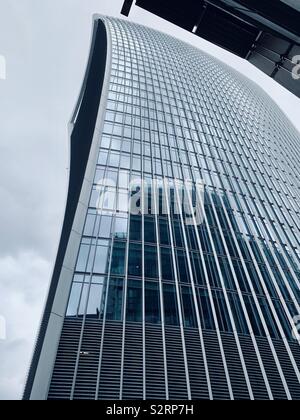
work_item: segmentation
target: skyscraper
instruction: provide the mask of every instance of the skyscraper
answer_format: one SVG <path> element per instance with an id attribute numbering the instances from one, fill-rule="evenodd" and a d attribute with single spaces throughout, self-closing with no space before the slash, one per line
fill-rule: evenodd
<path id="1" fill-rule="evenodd" d="M 300 351 L 297 330 L 300 324 L 299 177 L 300 137 L 287 118 L 263 90 L 231 68 L 181 41 L 150 29 L 120 20 L 95 16 L 90 57 L 82 89 L 70 126 L 71 150 L 70 181 L 64 224 L 45 311 L 24 395 L 27 399 L 300 399 Z"/>

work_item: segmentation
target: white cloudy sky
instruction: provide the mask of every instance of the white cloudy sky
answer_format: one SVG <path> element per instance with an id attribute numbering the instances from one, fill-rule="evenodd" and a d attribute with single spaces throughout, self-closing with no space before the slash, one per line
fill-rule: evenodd
<path id="1" fill-rule="evenodd" d="M 17 399 L 21 396 L 34 342 L 48 287 L 62 223 L 67 185 L 68 147 L 67 124 L 77 97 L 82 80 L 88 53 L 93 14 L 98 13 L 119 16 L 123 0 L 0 0 L 0 54 L 7 58 L 7 81 L 0 80 L 0 289 L 0 315 L 5 317 L 7 324 L 7 339 L 0 341 L 0 399 Z M 299 107 L 300 101 L 250 65 L 228 53 L 135 7 L 131 14 L 130 19 L 161 30 L 190 42 L 226 62 L 258 82 L 272 96 L 300 130 Z"/>

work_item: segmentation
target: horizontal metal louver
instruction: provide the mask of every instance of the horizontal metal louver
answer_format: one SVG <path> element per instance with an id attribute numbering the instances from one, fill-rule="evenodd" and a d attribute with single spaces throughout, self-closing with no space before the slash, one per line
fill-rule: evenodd
<path id="1" fill-rule="evenodd" d="M 162 330 L 161 326 L 154 326 L 146 324 L 145 331 L 145 337 L 146 349 L 145 353 L 146 361 L 146 399 L 166 399 L 165 377 L 164 358 L 163 343 Z"/>
<path id="2" fill-rule="evenodd" d="M 91 400 L 95 399 L 96 393 L 98 370 L 99 364 L 100 350 L 102 331 L 102 324 L 97 321 L 87 320 L 84 325 L 84 329 L 80 351 L 78 367 L 76 377 L 74 395 L 74 399 L 86 399 Z"/>
<path id="3" fill-rule="evenodd" d="M 210 376 L 211 387 L 212 387 L 213 398 L 219 400 L 226 400 L 230 399 L 230 395 L 229 390 L 227 384 L 226 376 L 223 364 L 222 357 L 216 333 L 212 332 L 204 331 L 204 338 L 208 368 Z"/>
<path id="4" fill-rule="evenodd" d="M 300 400 L 300 384 L 293 367 L 284 344 L 280 341 L 273 342 L 274 343 L 277 354 L 287 383 L 292 397 L 295 400 Z M 298 371 L 300 367 L 300 364 L 298 364 Z M 298 348 L 298 355 L 299 353 L 299 346 Z"/>
<path id="5" fill-rule="evenodd" d="M 259 349 L 264 365 L 274 399 L 279 400 L 286 400 L 287 396 L 279 373 L 273 356 L 269 345 L 267 339 L 261 338 L 257 338 L 257 341 Z"/>
<path id="6" fill-rule="evenodd" d="M 75 369 L 82 326 L 82 320 L 74 319 L 66 319 L 63 328 L 59 345 L 52 377 L 51 384 L 48 396 L 48 400 L 55 400 L 59 399 L 68 400 L 71 398 L 71 393 Z"/>
<path id="7" fill-rule="evenodd" d="M 189 376 L 190 382 L 192 399 L 196 399 L 198 400 L 203 399 L 207 400 L 209 397 L 208 385 L 206 375 L 203 354 L 200 341 L 199 332 L 193 329 L 185 329 L 185 340 L 189 372 Z"/>
<path id="8" fill-rule="evenodd" d="M 245 400 L 250 399 L 248 388 L 241 361 L 236 342 L 234 337 L 232 334 L 228 334 L 222 333 L 222 339 L 225 356 L 230 378 L 230 380 L 235 401 L 236 400 Z"/>
<path id="9" fill-rule="evenodd" d="M 127 323 L 125 333 L 124 363 L 123 386 L 123 390 L 122 399 L 143 399 L 143 330 L 141 324 Z"/>
<path id="10" fill-rule="evenodd" d="M 105 326 L 102 360 L 100 374 L 100 378 L 98 399 L 104 400 L 107 399 L 120 399 L 120 393 L 121 370 L 122 350 L 123 324 L 120 322 L 114 322 L 106 321 Z"/>
<path id="11" fill-rule="evenodd" d="M 107 321 L 105 325 L 104 342 L 102 343 L 102 320 L 86 320 L 82 331 L 82 319 L 65 319 L 52 377 L 48 400 L 86 399 L 94 400 L 98 389 L 97 399 L 119 399 L 122 391 L 122 399 L 143 399 L 143 331 L 141 323 L 127 323 L 125 329 L 123 387 L 121 385 L 123 326 L 121 322 Z M 166 388 L 162 328 L 161 326 L 145 324 L 145 373 L 146 399 L 166 399 Z M 167 380 L 170 399 L 188 399 L 182 338 L 180 327 L 169 327 L 165 328 L 167 367 Z M 189 377 L 192 400 L 209 399 L 209 394 L 202 349 L 198 329 L 184 328 L 184 334 Z M 230 397 L 217 334 L 211 331 L 203 331 L 203 335 L 213 400 L 228 400 Z M 222 342 L 234 398 L 245 400 L 250 398 L 234 336 L 229 333 L 221 333 Z M 251 338 L 246 336 L 239 336 L 240 343 L 255 400 L 268 400 L 269 396 Z M 267 339 L 257 337 L 257 343 L 273 396 L 277 400 L 288 399 Z M 284 344 L 278 340 L 272 340 L 286 381 L 293 399 L 300 400 L 300 385 Z M 290 347 L 298 368 L 300 367 L 300 346 L 292 341 Z M 101 343 L 103 345 L 99 385 L 97 381 L 99 370 Z M 74 378 L 75 382 L 74 393 L 72 394 Z M 78 365 L 76 370 L 77 357 Z"/>
<path id="12" fill-rule="evenodd" d="M 186 378 L 186 374 L 184 360 L 182 342 L 181 332 L 179 328 L 173 327 L 165 327 L 166 339 L 167 366 L 168 378 L 168 383 L 169 397 L 171 400 L 176 399 L 187 399 L 188 395 Z"/>
<path id="13" fill-rule="evenodd" d="M 252 388 L 252 390 L 255 400 L 269 400 L 269 396 L 264 379 L 263 375 L 260 368 L 259 361 L 258 361 L 254 346 L 250 337 L 242 336 L 239 337 L 241 346 L 243 353 L 246 366 L 249 378 Z"/>

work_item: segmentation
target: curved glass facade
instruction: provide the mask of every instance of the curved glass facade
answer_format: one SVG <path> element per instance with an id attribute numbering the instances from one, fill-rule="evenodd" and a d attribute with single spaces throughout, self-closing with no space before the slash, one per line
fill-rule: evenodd
<path id="1" fill-rule="evenodd" d="M 94 157 L 94 178 L 82 233 L 64 322 L 48 395 L 51 399 L 300 399 L 300 352 L 295 323 L 300 313 L 299 186 L 300 136 L 272 100 L 256 85 L 230 68 L 191 46 L 164 34 L 128 22 L 107 18 L 99 18 L 105 25 L 108 35 L 110 76 L 101 124 L 96 127 L 99 146 Z"/>

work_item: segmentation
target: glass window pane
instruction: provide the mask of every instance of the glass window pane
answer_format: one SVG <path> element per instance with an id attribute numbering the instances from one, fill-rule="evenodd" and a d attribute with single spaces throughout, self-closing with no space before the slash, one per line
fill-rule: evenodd
<path id="1" fill-rule="evenodd" d="M 104 174 L 105 172 L 103 168 L 97 168 L 95 177 L 94 184 L 101 185 L 103 184 Z"/>
<path id="2" fill-rule="evenodd" d="M 79 303 L 81 293 L 82 285 L 83 284 L 77 283 L 73 283 L 71 292 L 70 296 L 69 301 L 67 312 L 67 316 L 77 316 L 77 314 Z"/>
<path id="3" fill-rule="evenodd" d="M 105 191 L 100 195 L 99 193 L 99 199 L 97 203 L 97 207 L 98 209 L 102 207 L 104 211 L 105 210 L 114 210 L 116 202 L 116 191 L 115 189 L 111 187 L 107 187 Z"/>
<path id="4" fill-rule="evenodd" d="M 106 316 L 108 320 L 121 320 L 122 318 L 123 295 L 123 279 L 110 279 L 109 283 L 108 296 L 107 307 L 107 311 Z"/>
<path id="5" fill-rule="evenodd" d="M 129 201 L 128 194 L 123 192 L 119 192 L 118 195 L 117 210 L 120 212 L 128 212 L 129 206 Z"/>
<path id="6" fill-rule="evenodd" d="M 130 240 L 137 241 L 141 241 L 142 239 L 142 217 L 139 215 L 132 215 L 130 219 Z"/>
<path id="7" fill-rule="evenodd" d="M 90 246 L 88 245 L 81 245 L 80 247 L 79 254 L 76 267 L 76 271 L 80 271 L 82 272 L 86 271 L 86 268 L 89 255 Z"/>
<path id="8" fill-rule="evenodd" d="M 78 313 L 79 316 L 83 316 L 85 313 L 87 301 L 89 289 L 89 284 L 84 284 L 82 290 L 82 291 L 79 308 Z"/>
<path id="9" fill-rule="evenodd" d="M 106 273 L 108 269 L 108 247 L 101 246 L 97 246 L 95 259 L 94 268 L 94 273 Z"/>
<path id="10" fill-rule="evenodd" d="M 97 275 L 93 275 L 92 278 L 92 283 L 95 284 L 104 284 L 105 280 L 105 277 Z"/>
<path id="11" fill-rule="evenodd" d="M 182 299 L 184 315 L 184 323 L 186 327 L 195 328 L 197 327 L 197 322 L 195 309 L 193 296 L 192 294 L 192 290 L 190 287 L 186 287 L 182 286 L 181 288 L 182 294 Z"/>
<path id="12" fill-rule="evenodd" d="M 119 188 L 122 188 L 127 189 L 129 185 L 129 173 L 126 171 L 120 171 L 119 174 Z"/>
<path id="13" fill-rule="evenodd" d="M 93 232 L 96 218 L 96 215 L 94 214 L 88 214 L 87 217 L 84 230 L 84 235 L 87 236 L 93 236 Z"/>
<path id="14" fill-rule="evenodd" d="M 149 246 L 145 246 L 145 268 L 144 266 L 145 277 L 152 278 L 157 278 L 158 276 L 157 254 L 157 248 L 155 247 Z"/>
<path id="15" fill-rule="evenodd" d="M 169 248 L 161 248 L 161 264 L 162 274 L 162 278 L 166 280 L 170 280 L 174 281 L 173 266 L 171 249 Z"/>
<path id="16" fill-rule="evenodd" d="M 113 153 L 111 153 L 109 159 L 109 166 L 115 167 L 119 167 L 120 158 L 119 154 Z"/>
<path id="17" fill-rule="evenodd" d="M 173 285 L 167 284 L 163 284 L 164 310 L 165 317 L 165 321 L 166 325 L 179 325 L 178 309 L 177 302 L 175 286 Z"/>
<path id="18" fill-rule="evenodd" d="M 102 306 L 102 304 L 103 284 L 92 284 L 90 288 L 89 301 L 88 300 L 87 315 L 88 317 L 92 317 L 99 318 L 101 306 Z"/>
<path id="19" fill-rule="evenodd" d="M 129 250 L 128 270 L 128 274 L 133 276 L 137 276 L 141 277 L 142 275 L 142 250 L 141 245 L 137 244 L 132 244 L 131 242 Z"/>
<path id="20" fill-rule="evenodd" d="M 127 296 L 127 300 L 126 317 L 127 321 L 136 322 L 140 322 L 142 319 L 142 282 L 138 281 L 129 280 L 128 283 Z"/>
<path id="21" fill-rule="evenodd" d="M 129 141 L 123 141 L 122 147 L 122 151 L 125 152 L 126 152 L 130 153 L 131 151 L 131 142 Z"/>
<path id="22" fill-rule="evenodd" d="M 116 239 L 126 239 L 127 237 L 127 231 L 128 219 L 126 218 L 116 218 L 115 223 L 115 231 L 114 235 Z"/>
<path id="23" fill-rule="evenodd" d="M 161 218 L 159 221 L 160 240 L 160 243 L 164 245 L 170 245 L 169 232 L 168 224 L 167 220 Z"/>
<path id="24" fill-rule="evenodd" d="M 269 330 L 269 332 L 272 338 L 276 338 L 280 337 L 280 334 L 272 313 L 270 309 L 269 305 L 266 299 L 264 298 L 259 298 L 259 301 L 261 309 L 263 313 L 263 315 Z"/>
<path id="25" fill-rule="evenodd" d="M 115 240 L 113 247 L 112 253 L 111 272 L 113 274 L 124 275 L 125 259 L 126 243 L 122 242 L 116 242 Z"/>
<path id="26" fill-rule="evenodd" d="M 193 270 L 194 280 L 195 284 L 201 285 L 205 285 L 205 277 L 201 259 L 200 255 L 195 253 L 192 253 L 193 261 Z"/>
<path id="27" fill-rule="evenodd" d="M 158 283 L 150 282 L 146 282 L 145 287 L 145 321 L 150 323 L 154 323 L 156 324 L 161 322 L 160 305 L 159 287 Z"/>
<path id="28" fill-rule="evenodd" d="M 284 331 L 287 338 L 291 340 L 292 338 L 293 340 L 293 334 L 289 320 L 288 320 L 285 312 L 284 311 L 282 303 L 278 300 L 274 301 L 274 304 L 276 312 L 277 313 L 282 327 Z M 289 304 L 290 308 L 294 305 L 290 304 Z M 296 311 L 292 311 L 295 313 L 297 313 L 297 309 Z M 273 317 L 274 322 L 275 324 L 275 321 Z"/>
<path id="29" fill-rule="evenodd" d="M 179 281 L 182 283 L 190 283 L 190 277 L 188 271 L 188 264 L 186 255 L 185 251 L 179 250 L 177 250 L 177 257 L 178 269 Z"/>
<path id="30" fill-rule="evenodd" d="M 121 157 L 121 161 L 120 165 L 121 167 L 126 169 L 130 169 L 130 155 L 122 155 Z"/>
<path id="31" fill-rule="evenodd" d="M 174 229 L 175 239 L 175 243 L 177 247 L 183 247 L 182 231 L 181 226 L 179 222 L 174 221 Z"/>
<path id="32" fill-rule="evenodd" d="M 110 137 L 103 136 L 101 142 L 101 148 L 109 148 L 110 146 Z"/>
<path id="33" fill-rule="evenodd" d="M 209 282 L 212 287 L 216 287 L 221 288 L 221 286 L 220 277 L 218 272 L 217 267 L 215 260 L 215 257 L 211 255 L 207 255 L 209 256 L 205 256 L 206 268 L 207 268 L 208 278 Z"/>
<path id="34" fill-rule="evenodd" d="M 237 332 L 241 334 L 249 334 L 249 332 L 245 317 L 243 311 L 241 303 L 238 295 L 233 293 L 229 293 L 229 297 L 231 308 L 235 322 L 236 326 Z"/>
<path id="35" fill-rule="evenodd" d="M 248 315 L 250 320 L 253 331 L 256 336 L 265 335 L 263 329 L 260 319 L 260 317 L 253 298 L 254 297 L 250 296 L 244 295 L 244 299 L 247 310 Z"/>
<path id="36" fill-rule="evenodd" d="M 74 282 L 80 283 L 89 282 L 89 276 L 85 276 L 81 274 L 77 274 L 77 272 L 74 276 L 73 281 Z"/>
<path id="37" fill-rule="evenodd" d="M 100 226 L 99 237 L 104 238 L 110 238 L 111 228 L 112 221 L 112 217 L 108 216 L 102 216 Z"/>
<path id="38" fill-rule="evenodd" d="M 99 153 L 98 164 L 101 165 L 106 165 L 107 163 L 108 152 L 106 151 L 102 151 Z"/>
<path id="39" fill-rule="evenodd" d="M 146 217 L 145 220 L 145 233 L 144 231 L 145 238 L 145 242 L 151 243 L 155 243 L 156 241 L 155 218 Z"/>
<path id="40" fill-rule="evenodd" d="M 141 171 L 141 158 L 139 157 L 133 157 L 133 164 L 132 169 L 137 171 Z"/>
<path id="41" fill-rule="evenodd" d="M 219 326 L 222 331 L 231 332 L 233 331 L 228 311 L 223 293 L 223 292 L 214 290 L 213 293 L 213 298 L 219 325 Z"/>
<path id="42" fill-rule="evenodd" d="M 121 140 L 117 139 L 112 138 L 114 139 L 112 139 L 111 147 L 112 149 L 117 150 L 119 151 L 121 148 Z"/>
<path id="43" fill-rule="evenodd" d="M 208 293 L 209 292 L 205 289 L 198 289 L 198 296 L 197 294 L 199 307 L 200 312 L 201 324 L 204 329 L 215 329 L 215 328 L 212 311 Z"/>

